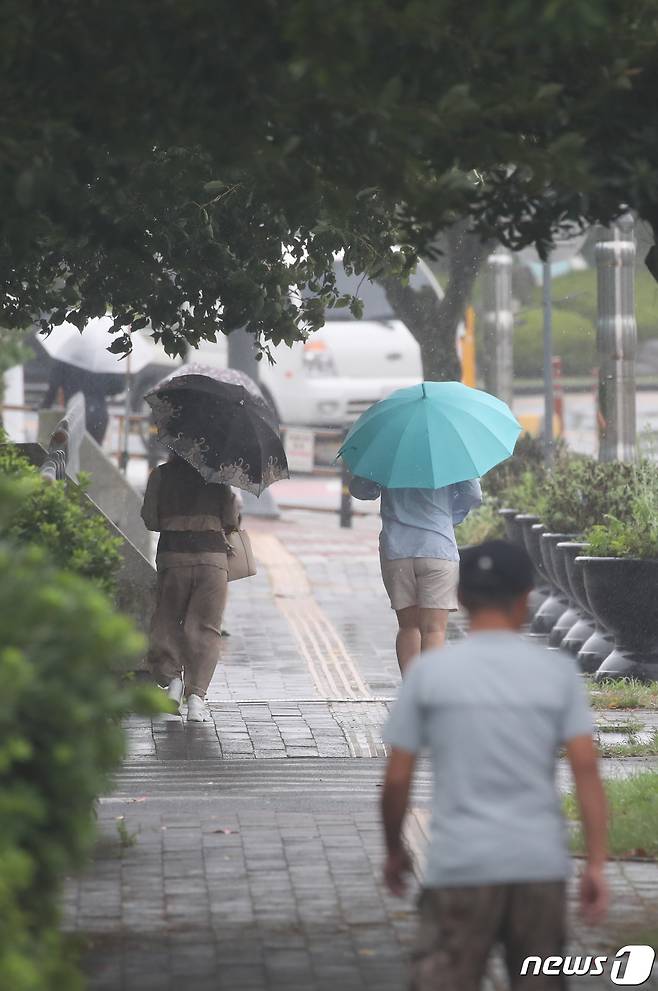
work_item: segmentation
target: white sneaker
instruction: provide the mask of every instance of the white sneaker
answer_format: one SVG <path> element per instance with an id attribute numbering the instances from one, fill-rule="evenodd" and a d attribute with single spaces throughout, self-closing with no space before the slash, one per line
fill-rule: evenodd
<path id="1" fill-rule="evenodd" d="M 174 702 L 180 711 L 181 702 L 183 697 L 184 688 L 183 679 L 179 676 L 175 676 L 169 684 L 167 690 L 167 697 L 170 701 Z"/>
<path id="2" fill-rule="evenodd" d="M 197 695 L 193 694 L 187 698 L 188 709 L 187 714 L 187 721 L 204 722 L 212 720 L 206 701 Z"/>

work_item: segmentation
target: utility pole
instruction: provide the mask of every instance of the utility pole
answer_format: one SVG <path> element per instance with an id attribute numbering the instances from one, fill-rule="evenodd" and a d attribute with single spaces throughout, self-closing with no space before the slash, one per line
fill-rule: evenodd
<path id="1" fill-rule="evenodd" d="M 634 221 L 631 214 L 625 214 L 617 220 L 608 236 L 596 245 L 597 283 L 597 342 L 599 371 L 598 392 L 599 455 L 601 461 L 633 461 L 636 456 L 636 403 L 635 364 L 637 341 L 637 329 L 635 313 L 635 258 Z"/>
<path id="2" fill-rule="evenodd" d="M 511 278 L 512 256 L 507 250 L 500 247 L 487 258 L 485 273 L 484 324 L 484 373 L 486 390 L 510 405 L 513 399 L 513 323 Z"/>
<path id="3" fill-rule="evenodd" d="M 230 368 L 240 371 L 249 376 L 257 384 L 259 380 L 259 363 L 256 359 L 256 353 L 254 345 L 254 337 L 245 330 L 241 328 L 231 332 L 228 336 L 228 364 Z M 245 515 L 258 516 L 269 518 L 278 518 L 280 514 L 275 499 L 267 488 L 259 497 L 247 492 L 241 493 L 242 505 L 242 510 Z"/>
<path id="4" fill-rule="evenodd" d="M 553 355 L 552 307 L 551 293 L 552 289 L 552 278 L 550 257 L 543 262 L 542 271 L 543 326 L 543 367 L 544 389 L 544 456 L 547 464 L 552 464 L 554 449 L 553 424 L 554 404 Z"/>
<path id="5" fill-rule="evenodd" d="M 258 383 L 259 379 L 259 363 L 256 359 L 256 353 L 254 345 L 254 336 L 241 328 L 233 331 L 228 335 L 228 367 L 242 372 Z"/>

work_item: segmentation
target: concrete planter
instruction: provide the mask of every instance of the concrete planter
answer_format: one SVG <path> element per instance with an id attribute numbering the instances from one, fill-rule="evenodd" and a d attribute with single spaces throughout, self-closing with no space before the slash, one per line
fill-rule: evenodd
<path id="1" fill-rule="evenodd" d="M 584 583 L 588 601 L 594 615 L 615 637 L 615 647 L 599 668 L 596 675 L 597 681 L 608 678 L 633 677 L 645 680 L 658 680 L 658 611 L 656 607 L 656 595 L 658 591 L 658 559 L 608 558 L 582 556 L 577 559 L 583 569 Z"/>
<path id="2" fill-rule="evenodd" d="M 555 625 L 567 607 L 566 601 L 562 596 L 553 572 L 552 563 L 544 548 L 543 540 L 546 529 L 545 524 L 537 523 L 529 527 L 528 540 L 531 556 L 539 573 L 544 576 L 546 595 L 545 600 L 535 616 L 531 629 L 531 633 L 538 636 L 549 636 Z"/>
<path id="3" fill-rule="evenodd" d="M 581 614 L 580 618 L 569 631 L 562 644 L 563 648 L 577 655 L 580 668 L 584 673 L 595 673 L 612 650 L 613 642 L 609 635 L 593 615 L 587 597 L 582 566 L 577 560 L 587 545 L 576 541 L 558 543 L 557 548 L 562 555 L 571 592 L 578 605 Z"/>
<path id="4" fill-rule="evenodd" d="M 499 514 L 503 519 L 505 531 L 506 539 L 511 542 L 524 546 L 523 537 L 521 527 L 516 518 L 519 510 L 511 508 L 503 508 L 499 510 Z"/>
<path id="5" fill-rule="evenodd" d="M 537 633 L 536 625 L 536 619 L 550 593 L 546 576 L 538 567 L 539 560 L 532 532 L 538 521 L 538 517 L 531 514 L 517 514 L 514 521 L 514 525 L 519 527 L 522 539 L 522 545 L 529 555 L 535 567 L 534 588 L 529 601 L 528 617 L 531 622 L 530 633 Z M 538 624 L 541 628 L 542 621 Z"/>
<path id="6" fill-rule="evenodd" d="M 558 550 L 558 545 L 565 539 L 563 535 L 557 534 L 544 534 L 541 541 L 545 543 L 550 560 L 552 570 L 561 600 L 567 603 L 567 607 L 562 613 L 552 630 L 549 637 L 549 647 L 560 648 L 571 627 L 579 620 L 580 616 L 577 604 L 573 598 L 566 571 L 566 565 L 561 554 Z"/>

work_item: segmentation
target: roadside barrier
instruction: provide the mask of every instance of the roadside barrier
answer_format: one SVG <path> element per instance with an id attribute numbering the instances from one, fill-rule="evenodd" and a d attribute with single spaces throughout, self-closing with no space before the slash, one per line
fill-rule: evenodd
<path id="1" fill-rule="evenodd" d="M 80 465 L 79 456 L 80 446 L 86 430 L 86 419 L 85 400 L 82 393 L 77 393 L 70 399 L 65 411 L 65 414 L 55 427 L 49 439 L 47 450 L 47 456 L 40 469 L 41 476 L 49 481 L 63 480 L 67 473 L 77 477 Z"/>

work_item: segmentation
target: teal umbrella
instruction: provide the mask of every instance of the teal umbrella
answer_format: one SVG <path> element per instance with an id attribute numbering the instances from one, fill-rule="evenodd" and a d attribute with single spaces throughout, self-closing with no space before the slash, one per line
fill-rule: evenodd
<path id="1" fill-rule="evenodd" d="M 506 404 L 492 395 L 456 382 L 426 382 L 419 385 L 399 390 L 369 408 L 352 426 L 339 453 L 353 474 L 375 481 L 387 488 L 436 488 L 481 476 L 511 455 L 522 428 Z"/>

